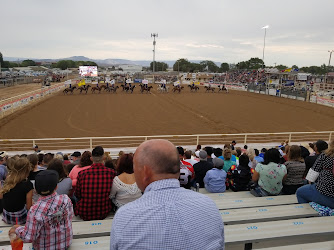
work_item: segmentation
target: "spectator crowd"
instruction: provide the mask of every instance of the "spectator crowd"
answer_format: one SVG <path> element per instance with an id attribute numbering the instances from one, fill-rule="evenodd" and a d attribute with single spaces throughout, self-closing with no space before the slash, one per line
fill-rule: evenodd
<path id="1" fill-rule="evenodd" d="M 84 220 L 103 220 L 112 213 L 116 212 L 111 232 L 111 249 L 117 249 L 121 243 L 130 248 L 132 241 L 124 243 L 124 236 L 133 233 L 133 241 L 137 239 L 138 246 L 146 247 L 147 242 L 141 242 L 143 238 L 151 240 L 156 248 L 162 248 L 161 242 L 154 242 L 153 233 L 145 238 L 141 229 L 145 220 L 145 226 L 164 225 L 165 229 L 161 234 L 175 235 L 175 242 L 167 242 L 172 247 L 176 241 L 181 247 L 182 241 L 174 230 L 179 221 L 177 217 L 184 213 L 184 219 L 191 208 L 195 214 L 205 210 L 217 215 L 216 219 L 208 218 L 194 222 L 190 220 L 187 223 L 195 228 L 203 224 L 207 230 L 198 230 L 208 238 L 216 235 L 212 244 L 219 249 L 223 248 L 224 242 L 222 221 L 217 209 L 211 201 L 194 191 L 204 187 L 209 193 L 222 193 L 229 189 L 235 192 L 242 191 L 250 191 L 255 197 L 296 194 L 299 203 L 310 203 L 329 209 L 334 209 L 334 139 L 328 143 L 322 140 L 309 144 L 310 150 L 303 146 L 293 145 L 283 142 L 275 148 L 263 149 L 250 148 L 246 145 L 238 147 L 237 142 L 227 143 L 221 148 L 197 146 L 196 150 L 186 149 L 180 146 L 176 147 L 166 140 L 151 140 L 140 145 L 135 153 L 120 152 L 118 159 L 112 159 L 100 145 L 89 151 L 82 152 L 76 151 L 69 155 L 59 152 L 55 154 L 41 152 L 36 144 L 31 154 L 10 156 L 5 152 L 0 152 L 0 179 L 2 184 L 0 192 L 2 219 L 5 223 L 13 225 L 9 233 L 26 242 L 32 242 L 34 249 L 66 249 L 71 245 L 73 236 L 72 225 L 72 217 L 77 216 Z M 192 244 L 195 248 L 208 241 L 200 234 Z M 192 204 L 196 198 L 197 205 Z"/>

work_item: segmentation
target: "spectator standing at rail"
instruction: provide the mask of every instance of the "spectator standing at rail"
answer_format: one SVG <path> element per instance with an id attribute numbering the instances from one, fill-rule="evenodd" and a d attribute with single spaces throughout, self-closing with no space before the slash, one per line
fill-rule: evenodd
<path id="1" fill-rule="evenodd" d="M 287 177 L 283 182 L 283 193 L 288 195 L 291 194 L 295 194 L 297 189 L 302 186 L 303 186 L 304 182 L 303 181 L 303 175 L 305 171 L 305 165 L 304 160 L 301 156 L 301 148 L 297 145 L 292 145 L 289 150 L 288 159 L 284 164 L 286 166 L 287 170 Z"/>
<path id="2" fill-rule="evenodd" d="M 234 139 L 231 143 L 231 145 L 230 145 L 232 150 L 235 150 L 236 141 Z"/>
<path id="3" fill-rule="evenodd" d="M 209 249 L 224 249 L 224 227 L 221 216 L 214 202 L 206 196 L 180 187 L 178 179 L 180 166 L 180 161 L 177 150 L 173 144 L 165 140 L 150 140 L 141 144 L 137 149 L 134 158 L 134 172 L 137 185 L 144 193 L 142 197 L 121 207 L 117 212 L 113 220 L 110 236 L 110 249 Z M 189 234 L 191 228 L 196 228 L 201 230 L 194 230 Z"/>
<path id="4" fill-rule="evenodd" d="M 79 172 L 76 185 L 75 191 L 75 195 L 78 199 L 75 210 L 75 214 L 80 216 L 84 220 L 100 220 L 106 218 L 112 209 L 112 205 L 111 201 L 109 197 L 112 186 L 113 181 L 115 174 L 114 170 L 105 167 L 103 163 L 104 161 L 104 149 L 100 146 L 98 146 L 93 149 L 92 154 L 92 159 L 93 163 L 90 168 Z"/>
<path id="5" fill-rule="evenodd" d="M 307 174 L 306 179 L 311 182 L 317 182 L 315 183 L 306 185 L 299 188 L 296 193 L 297 197 L 299 203 L 303 203 L 314 202 L 327 207 L 334 209 L 334 153 L 334 139 L 329 144 L 329 148 L 319 155 L 314 164 Z"/>

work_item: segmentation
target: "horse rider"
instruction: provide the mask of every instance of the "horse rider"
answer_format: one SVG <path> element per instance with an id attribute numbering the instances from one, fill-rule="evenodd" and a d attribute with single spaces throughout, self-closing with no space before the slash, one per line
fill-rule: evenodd
<path id="1" fill-rule="evenodd" d="M 162 81 L 161 88 L 165 90 L 166 90 L 166 80 L 163 79 Z"/>
<path id="2" fill-rule="evenodd" d="M 174 84 L 175 87 L 179 89 L 180 89 L 180 82 L 178 81 L 177 80 Z"/>

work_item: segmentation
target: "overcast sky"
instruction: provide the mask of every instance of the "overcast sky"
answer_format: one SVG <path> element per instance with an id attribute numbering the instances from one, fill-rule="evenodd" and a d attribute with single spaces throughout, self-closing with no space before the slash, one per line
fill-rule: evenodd
<path id="1" fill-rule="evenodd" d="M 2 22 L 1 26 L 0 49 L 4 57 L 51 58 L 63 58 L 73 56 L 84 56 L 95 59 L 106 59 L 153 60 L 151 32 L 158 33 L 156 52 L 156 61 L 184 58 L 191 60 L 210 60 L 221 62 L 235 63 L 254 57 L 262 58 L 262 54 L 265 30 L 260 28 L 266 25 L 270 26 L 267 30 L 265 54 L 265 65 L 283 64 L 289 66 L 293 65 L 304 66 L 328 64 L 329 54 L 328 50 L 334 50 L 334 0 L 282 0 L 278 1 L 270 0 L 105 0 L 59 0 L 55 1 L 43 0 L 0 0 Z"/>

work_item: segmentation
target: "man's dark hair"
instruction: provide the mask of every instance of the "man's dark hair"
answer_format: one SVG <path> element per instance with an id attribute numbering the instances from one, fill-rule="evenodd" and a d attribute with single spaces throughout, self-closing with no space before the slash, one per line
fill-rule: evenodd
<path id="1" fill-rule="evenodd" d="M 103 147 L 99 146 L 97 146 L 93 149 L 92 154 L 92 156 L 95 157 L 100 157 L 104 155 L 104 151 Z"/>
<path id="2" fill-rule="evenodd" d="M 197 145 L 196 150 L 201 150 L 201 145 L 199 145 L 201 144 Z"/>
<path id="3" fill-rule="evenodd" d="M 184 151 L 183 147 L 178 146 L 177 149 L 177 150 L 180 156 L 181 154 L 183 156 L 184 155 Z"/>
<path id="4" fill-rule="evenodd" d="M 220 148 L 215 148 L 213 151 L 214 155 L 217 157 L 223 156 L 222 155 L 223 150 Z"/>
<path id="5" fill-rule="evenodd" d="M 248 148 L 248 146 L 246 145 L 244 145 L 244 149 L 247 150 Z"/>
<path id="6" fill-rule="evenodd" d="M 279 151 L 275 148 L 272 148 L 270 149 L 266 152 L 264 156 L 264 160 L 263 164 L 267 165 L 268 164 L 271 162 L 273 162 L 279 164 L 280 162 L 280 155 Z"/>
<path id="7" fill-rule="evenodd" d="M 43 153 L 39 153 L 38 156 L 38 164 L 42 164 L 43 158 L 44 158 L 44 154 Z"/>
<path id="8" fill-rule="evenodd" d="M 259 150 L 258 149 L 254 149 L 255 155 L 258 156 L 259 156 Z"/>
<path id="9" fill-rule="evenodd" d="M 262 148 L 261 151 L 261 153 L 266 153 L 267 151 L 267 149 L 266 148 Z"/>
<path id="10" fill-rule="evenodd" d="M 204 149 L 207 153 L 208 157 L 212 157 L 211 156 L 213 152 L 213 147 L 209 146 L 205 147 Z"/>
<path id="11" fill-rule="evenodd" d="M 322 140 L 318 140 L 315 144 L 316 148 L 317 146 L 317 150 L 320 154 L 321 153 L 325 150 L 328 149 L 328 145 L 327 142 L 326 142 Z"/>
<path id="12" fill-rule="evenodd" d="M 192 152 L 189 150 L 184 153 L 186 154 L 184 154 L 186 159 L 191 159 Z"/>
<path id="13" fill-rule="evenodd" d="M 239 165 L 244 167 L 248 166 L 249 162 L 249 158 L 246 154 L 242 154 L 239 158 Z"/>

